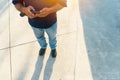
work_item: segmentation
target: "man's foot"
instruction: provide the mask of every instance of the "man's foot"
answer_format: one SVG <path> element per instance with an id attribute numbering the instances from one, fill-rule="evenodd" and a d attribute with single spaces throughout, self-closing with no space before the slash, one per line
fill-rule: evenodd
<path id="1" fill-rule="evenodd" d="M 51 53 L 50 53 L 53 58 L 55 58 L 57 56 L 57 52 L 56 49 L 51 50 Z"/>
<path id="2" fill-rule="evenodd" d="M 46 50 L 46 48 L 41 48 L 39 52 L 39 55 L 42 56 L 45 54 Z"/>

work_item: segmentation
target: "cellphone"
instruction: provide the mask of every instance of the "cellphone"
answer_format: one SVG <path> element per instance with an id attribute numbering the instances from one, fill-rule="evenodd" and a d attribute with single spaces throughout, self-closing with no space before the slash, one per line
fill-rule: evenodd
<path id="1" fill-rule="evenodd" d="M 32 10 L 30 11 L 34 14 L 39 14 L 41 12 L 39 11 Z M 21 12 L 20 15 L 22 17 L 26 16 L 24 15 L 26 14 Z"/>
<path id="2" fill-rule="evenodd" d="M 34 14 L 39 14 L 41 12 L 39 11 L 32 10 L 30 11 Z"/>

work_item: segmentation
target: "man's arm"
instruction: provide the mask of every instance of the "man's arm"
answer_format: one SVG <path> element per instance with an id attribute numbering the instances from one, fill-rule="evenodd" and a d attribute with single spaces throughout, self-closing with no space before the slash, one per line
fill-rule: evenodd
<path id="1" fill-rule="evenodd" d="M 13 4 L 14 4 L 16 9 L 21 12 L 26 14 L 26 16 L 28 16 L 30 18 L 34 18 L 36 16 L 30 11 L 35 9 L 31 6 L 25 7 L 22 0 L 13 0 Z"/>
<path id="2" fill-rule="evenodd" d="M 41 17 L 46 17 L 48 14 L 56 12 L 67 6 L 66 1 L 67 0 L 61 0 L 60 2 L 56 4 L 49 8 L 43 8 L 42 11 L 41 9 L 39 14 L 36 14 L 36 16 Z"/>
<path id="3" fill-rule="evenodd" d="M 18 11 L 22 12 L 22 9 L 24 6 L 23 0 L 12 0 L 12 2 L 15 6 L 15 7 Z"/>
<path id="4" fill-rule="evenodd" d="M 49 8 L 50 9 L 50 13 L 53 13 L 58 11 L 62 9 L 63 7 L 64 9 L 64 6 L 60 4 L 57 4 Z"/>
<path id="5" fill-rule="evenodd" d="M 55 5 L 51 7 L 50 6 L 51 13 L 56 12 L 67 6 L 67 4 L 66 0 L 59 0 L 59 2 Z"/>
<path id="6" fill-rule="evenodd" d="M 16 5 L 15 3 L 15 7 L 18 11 L 23 12 L 25 11 L 23 11 L 24 7 L 21 3 L 17 3 Z"/>

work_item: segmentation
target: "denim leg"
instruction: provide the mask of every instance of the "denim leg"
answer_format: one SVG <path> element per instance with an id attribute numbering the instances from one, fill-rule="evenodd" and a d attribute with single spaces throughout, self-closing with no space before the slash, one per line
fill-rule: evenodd
<path id="1" fill-rule="evenodd" d="M 51 49 L 55 49 L 56 47 L 57 40 L 56 39 L 57 27 L 57 23 L 53 24 L 50 28 L 46 29 L 45 28 L 47 35 L 48 33 L 49 40 L 49 44 Z"/>
<path id="2" fill-rule="evenodd" d="M 47 46 L 46 40 L 44 34 L 44 29 L 41 29 L 33 27 L 32 28 L 37 39 L 41 47 L 42 48 L 46 48 Z"/>

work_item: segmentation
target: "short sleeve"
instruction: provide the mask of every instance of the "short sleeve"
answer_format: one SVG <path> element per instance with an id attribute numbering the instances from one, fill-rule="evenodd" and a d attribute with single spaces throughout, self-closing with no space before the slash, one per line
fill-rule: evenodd
<path id="1" fill-rule="evenodd" d="M 65 7 L 67 7 L 67 0 L 60 0 L 59 3 L 61 5 Z"/>
<path id="2" fill-rule="evenodd" d="M 12 2 L 14 5 L 18 3 L 19 3 L 23 4 L 23 0 L 12 0 Z"/>

